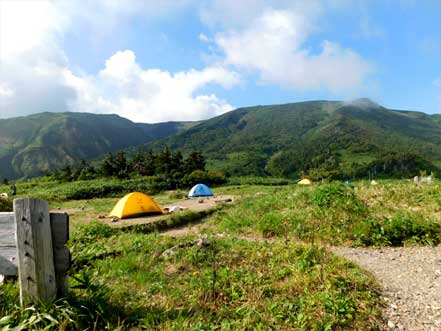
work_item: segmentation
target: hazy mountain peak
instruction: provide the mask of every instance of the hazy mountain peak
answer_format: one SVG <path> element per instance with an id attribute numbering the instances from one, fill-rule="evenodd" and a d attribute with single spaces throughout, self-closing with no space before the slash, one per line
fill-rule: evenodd
<path id="1" fill-rule="evenodd" d="M 359 98 L 357 99 L 352 100 L 348 101 L 345 101 L 344 104 L 346 106 L 354 106 L 365 109 L 382 108 L 382 106 L 368 98 Z"/>

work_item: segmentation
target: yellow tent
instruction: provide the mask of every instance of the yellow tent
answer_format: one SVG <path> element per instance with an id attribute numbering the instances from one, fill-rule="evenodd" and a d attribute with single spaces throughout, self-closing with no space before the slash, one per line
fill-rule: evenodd
<path id="1" fill-rule="evenodd" d="M 139 216 L 143 214 L 152 213 L 162 213 L 162 208 L 147 195 L 143 193 L 139 192 L 134 192 L 126 195 L 118 201 L 112 210 L 109 216 L 117 217 L 121 219 L 130 217 Z"/>
<path id="2" fill-rule="evenodd" d="M 310 179 L 306 178 L 303 179 L 298 182 L 298 184 L 303 185 L 310 185 L 314 182 Z"/>

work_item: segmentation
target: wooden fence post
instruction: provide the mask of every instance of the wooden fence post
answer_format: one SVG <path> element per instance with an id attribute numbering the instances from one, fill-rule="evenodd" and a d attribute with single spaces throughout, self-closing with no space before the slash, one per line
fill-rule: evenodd
<path id="1" fill-rule="evenodd" d="M 29 303 L 49 302 L 55 299 L 57 291 L 53 252 L 51 227 L 47 201 L 36 199 L 26 199 L 14 199 L 14 207 L 16 230 L 16 240 L 18 256 L 18 265 L 20 289 L 20 301 L 21 305 L 25 305 Z"/>
<path id="2" fill-rule="evenodd" d="M 57 297 L 63 297 L 67 295 L 69 289 L 67 272 L 70 266 L 70 251 L 64 246 L 69 239 L 69 217 L 67 213 L 50 213 L 50 218 L 51 228 L 55 270 L 57 290 Z"/>

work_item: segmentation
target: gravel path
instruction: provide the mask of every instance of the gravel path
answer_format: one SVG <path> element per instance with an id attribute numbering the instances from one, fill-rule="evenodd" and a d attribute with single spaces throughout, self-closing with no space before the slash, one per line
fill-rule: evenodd
<path id="1" fill-rule="evenodd" d="M 384 298 L 387 305 L 384 310 L 384 314 L 389 330 L 423 331 L 441 331 L 441 246 L 434 247 L 388 248 L 377 249 L 334 247 L 330 249 L 335 253 L 347 258 L 372 273 L 383 287 Z"/>

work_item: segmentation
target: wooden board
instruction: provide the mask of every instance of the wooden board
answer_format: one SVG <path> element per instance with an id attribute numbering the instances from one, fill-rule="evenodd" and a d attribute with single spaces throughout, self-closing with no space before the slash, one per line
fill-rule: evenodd
<path id="1" fill-rule="evenodd" d="M 15 221 L 13 213 L 0 213 L 0 275 L 15 276 L 17 275 L 17 250 L 15 240 Z"/>
<path id="2" fill-rule="evenodd" d="M 67 213 L 50 213 L 50 217 L 52 237 L 54 260 L 54 264 L 57 282 L 57 293 L 58 297 L 64 297 L 69 290 L 67 273 L 70 266 L 71 259 L 70 252 L 65 246 L 66 243 L 69 239 L 69 217 Z"/>
<path id="3" fill-rule="evenodd" d="M 17 249 L 15 239 L 15 218 L 13 213 L 0 213 L 0 275 L 17 276 L 18 272 Z M 65 275 L 70 266 L 71 259 L 69 250 L 64 246 L 69 239 L 69 216 L 65 213 L 50 213 L 51 228 L 53 241 L 54 261 L 56 274 Z"/>
<path id="4" fill-rule="evenodd" d="M 16 239 L 18 254 L 18 265 L 20 289 L 20 301 L 21 305 L 26 305 L 30 303 L 47 302 L 53 301 L 56 297 L 57 291 L 53 252 L 51 227 L 47 201 L 36 199 L 15 199 L 13 203 L 14 207 L 16 231 Z"/>

